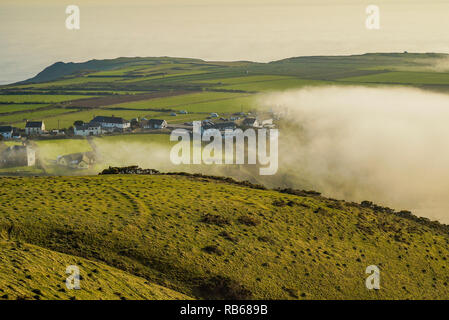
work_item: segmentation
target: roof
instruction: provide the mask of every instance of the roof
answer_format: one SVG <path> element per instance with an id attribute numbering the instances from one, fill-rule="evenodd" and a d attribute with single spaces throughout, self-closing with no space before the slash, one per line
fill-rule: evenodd
<path id="1" fill-rule="evenodd" d="M 43 122 L 41 121 L 28 121 L 26 124 L 26 128 L 42 128 Z"/>
<path id="2" fill-rule="evenodd" d="M 75 126 L 76 130 L 88 130 L 90 128 L 97 128 L 102 126 L 98 123 L 90 122 L 91 123 Z"/>
<path id="3" fill-rule="evenodd" d="M 78 163 L 84 160 L 94 160 L 95 157 L 93 153 L 91 152 L 87 152 L 83 153 L 78 153 L 70 154 L 62 156 L 61 157 L 60 159 L 64 158 L 66 161 L 71 162 L 78 162 Z"/>
<path id="4" fill-rule="evenodd" d="M 151 119 L 149 120 L 143 120 L 140 122 L 141 126 L 162 126 L 165 121 L 166 123 L 166 120 L 158 119 Z"/>
<path id="5" fill-rule="evenodd" d="M 243 122 L 245 124 L 253 124 L 257 121 L 256 118 L 245 118 Z"/>
<path id="6" fill-rule="evenodd" d="M 148 120 L 149 125 L 150 124 L 157 125 L 162 125 L 165 121 L 166 120 L 156 119 L 152 119 Z"/>
<path id="7" fill-rule="evenodd" d="M 13 129 L 11 126 L 0 126 L 0 132 L 7 133 L 5 132 L 9 133 L 14 130 Z"/>
<path id="8" fill-rule="evenodd" d="M 205 126 L 208 126 L 220 129 L 233 128 L 237 127 L 235 126 L 237 125 L 233 122 L 222 122 L 218 123 L 213 123 Z"/>
<path id="9" fill-rule="evenodd" d="M 96 116 L 91 122 L 101 123 L 105 123 L 122 124 L 129 123 L 129 121 L 124 119 L 120 117 L 110 117 L 100 116 Z"/>

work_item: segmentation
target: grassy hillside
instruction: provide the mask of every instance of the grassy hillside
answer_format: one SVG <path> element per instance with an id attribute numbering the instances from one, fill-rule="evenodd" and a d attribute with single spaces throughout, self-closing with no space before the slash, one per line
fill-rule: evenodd
<path id="1" fill-rule="evenodd" d="M 75 259 L 81 260 L 88 274 L 93 268 L 102 269 L 97 278 L 114 271 L 103 264 L 122 270 L 128 277 L 132 275 L 195 298 L 308 299 L 445 299 L 449 298 L 449 277 L 447 273 L 449 253 L 449 235 L 446 227 L 411 217 L 406 213 L 396 214 L 384 209 L 365 204 L 364 206 L 325 198 L 309 193 L 289 194 L 271 190 L 264 190 L 204 177 L 190 177 L 179 175 L 134 176 L 128 175 L 69 177 L 0 178 L 0 229 L 4 239 L 9 241 L 2 245 L 2 256 L 14 258 L 15 250 L 25 259 L 7 258 L 24 270 L 16 273 L 2 257 L 2 280 L 18 279 L 27 274 L 40 279 L 38 289 L 49 297 L 55 294 L 69 298 L 53 290 L 56 279 L 54 275 L 47 279 L 49 267 L 59 269 Z M 365 288 L 365 267 L 375 264 L 381 269 L 381 290 L 370 291 Z M 40 249 L 45 253 L 39 255 L 48 268 L 37 269 L 29 256 Z M 84 297 L 111 298 L 115 293 L 108 295 L 92 290 Z M 67 260 L 50 259 L 57 252 L 67 254 Z M 0 288 L 5 291 L 8 284 L 1 280 Z M 145 283 L 133 277 L 141 286 L 143 292 Z M 121 288 L 124 295 L 131 292 Z"/>
<path id="2" fill-rule="evenodd" d="M 144 279 L 129 274 L 123 271 L 108 266 L 102 263 L 90 261 L 85 259 L 55 252 L 35 246 L 19 242 L 2 239 L 0 243 L 0 299 L 67 299 L 76 300 L 105 299 L 109 300 L 120 299 L 151 299 L 155 300 L 162 299 L 166 300 L 177 299 L 189 299 L 189 297 L 166 288 L 150 283 Z M 78 266 L 80 271 L 80 290 L 68 289 L 65 283 L 67 277 L 66 268 L 73 265 Z"/>

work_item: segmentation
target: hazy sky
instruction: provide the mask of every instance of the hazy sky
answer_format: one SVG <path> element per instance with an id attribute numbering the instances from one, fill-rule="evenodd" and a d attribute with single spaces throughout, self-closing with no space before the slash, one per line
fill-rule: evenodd
<path id="1" fill-rule="evenodd" d="M 38 1 L 22 0 L 0 0 L 0 84 L 22 80 L 33 76 L 47 66 L 58 61 L 78 61 L 126 56 L 171 56 L 200 58 L 210 60 L 240 60 L 269 61 L 294 56 L 317 55 L 354 54 L 369 52 L 407 51 L 412 52 L 449 52 L 449 0 L 223 0 L 147 0 L 90 0 L 42 0 Z M 66 5 L 78 5 L 81 12 L 81 30 L 66 30 Z M 366 30 L 366 7 L 371 4 L 378 5 L 380 9 L 381 30 Z"/>

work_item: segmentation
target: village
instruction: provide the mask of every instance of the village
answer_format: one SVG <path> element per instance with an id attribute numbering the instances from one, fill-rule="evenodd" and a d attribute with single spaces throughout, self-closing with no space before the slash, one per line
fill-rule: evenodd
<path id="1" fill-rule="evenodd" d="M 110 116 L 96 116 L 87 123 L 80 120 L 74 122 L 73 126 L 64 130 L 46 130 L 45 121 L 26 121 L 24 129 L 8 126 L 0 126 L 0 168 L 29 167 L 43 164 L 43 159 L 39 159 L 38 147 L 32 141 L 51 139 L 90 139 L 95 136 L 146 134 L 156 133 L 169 135 L 174 129 L 183 129 L 193 132 L 193 121 L 180 124 L 176 123 L 172 124 L 164 119 L 133 118 L 129 120 L 112 115 Z M 226 130 L 234 130 L 238 128 L 244 129 L 251 128 L 255 129 L 275 127 L 274 120 L 278 120 L 280 116 L 270 112 L 253 114 L 241 112 L 232 114 L 228 117 L 221 117 L 217 112 L 212 112 L 206 119 L 202 120 L 202 130 L 213 129 L 219 130 L 224 137 Z M 49 161 L 53 165 L 74 169 L 89 169 L 97 162 L 95 152 L 89 152 L 61 154 Z M 16 142 L 12 146 L 2 142 Z M 180 111 L 179 114 L 187 114 L 187 111 Z M 172 117 L 177 115 L 172 113 Z"/>

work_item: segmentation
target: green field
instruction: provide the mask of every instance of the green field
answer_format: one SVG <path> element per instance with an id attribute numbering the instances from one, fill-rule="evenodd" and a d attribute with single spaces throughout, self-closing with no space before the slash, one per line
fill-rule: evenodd
<path id="1" fill-rule="evenodd" d="M 23 89 L 32 89 L 30 88 L 38 89 L 49 88 L 51 89 L 57 87 L 64 87 L 76 85 L 85 85 L 91 83 L 112 82 L 122 80 L 126 78 L 101 78 L 93 77 L 81 76 L 79 77 L 61 80 L 45 83 L 40 84 L 24 85 L 19 85 L 18 88 Z"/>
<path id="2" fill-rule="evenodd" d="M 23 111 L 22 112 L 38 109 L 44 108 L 48 106 L 48 104 L 12 104 L 10 105 L 6 104 L 0 104 L 0 114 Z"/>
<path id="3" fill-rule="evenodd" d="M 39 102 L 40 103 L 56 103 L 60 102 L 81 99 L 90 98 L 93 96 L 79 95 L 37 95 L 32 94 L 28 95 L 0 95 L 0 103 L 12 103 L 27 104 Z"/>
<path id="4" fill-rule="evenodd" d="M 188 94 L 164 98 L 158 98 L 149 100 L 127 103 L 123 103 L 111 106 L 111 108 L 147 109 L 158 109 L 179 110 L 177 111 L 185 110 L 189 112 L 200 113 L 209 113 L 213 112 L 222 113 L 230 113 L 253 110 L 257 108 L 256 95 L 238 93 L 220 92 L 202 92 L 198 93 Z M 184 115 L 177 115 L 182 117 Z"/>
<path id="5" fill-rule="evenodd" d="M 235 90 L 239 90 L 251 92 L 261 92 L 279 90 L 285 90 L 307 86 L 320 85 L 328 84 L 323 81 L 302 79 L 294 77 L 288 76 L 260 75 L 252 76 L 249 75 L 244 77 L 238 77 L 199 81 L 199 83 L 206 83 L 214 85 L 217 89 Z"/>
<path id="6" fill-rule="evenodd" d="M 237 98 L 217 100 L 215 101 L 200 102 L 174 108 L 178 110 L 186 110 L 190 112 L 201 112 L 206 113 L 215 112 L 219 114 L 227 113 L 244 112 L 257 109 L 258 108 L 256 96 L 254 95 L 245 95 Z"/>
<path id="7" fill-rule="evenodd" d="M 425 85 L 429 84 L 442 85 L 449 85 L 449 73 L 425 72 L 389 72 L 385 73 L 367 76 L 356 77 L 352 77 L 341 79 L 344 81 L 359 83 L 374 83 L 397 84 L 402 84 Z"/>
<path id="8" fill-rule="evenodd" d="M 57 115 L 69 113 L 74 111 L 72 110 L 60 108 L 52 108 L 54 109 L 39 110 L 28 112 L 9 114 L 11 115 L 0 115 L 0 123 L 7 124 L 14 124 L 15 127 L 24 128 L 27 120 L 42 120 L 51 119 Z M 46 128 L 49 129 L 57 128 L 57 124 L 55 125 L 53 124 Z"/>
<path id="9" fill-rule="evenodd" d="M 226 100 L 233 99 L 241 97 L 246 95 L 239 93 L 217 92 L 202 92 L 200 93 L 194 93 L 161 98 L 157 98 L 149 100 L 117 104 L 111 106 L 114 108 L 143 109 L 165 109 L 182 110 L 182 108 L 187 106 L 192 105 L 203 102 L 208 102 L 220 100 Z"/>
<path id="10" fill-rule="evenodd" d="M 218 88 L 222 89 L 233 90 L 241 90 L 255 92 L 278 91 L 293 89 L 297 89 L 308 86 L 313 86 L 331 84 L 323 81 L 313 80 L 308 80 L 293 78 L 288 79 L 283 79 L 267 81 L 260 81 L 244 83 L 237 84 L 231 85 L 219 86 Z"/>
<path id="11" fill-rule="evenodd" d="M 43 293 L 40 298 L 65 298 L 75 295 L 81 298 L 115 298 L 113 292 L 132 297 L 151 297 L 142 279 L 194 298 L 227 299 L 447 299 L 449 295 L 447 268 L 449 255 L 447 231 L 423 221 L 416 221 L 353 204 L 312 196 L 297 196 L 266 190 L 260 190 L 207 179 L 178 176 L 117 176 L 16 178 L 1 178 L 0 233 L 4 239 L 17 243 L 16 252 L 11 252 L 12 243 L 2 244 L 0 287 L 10 299 L 20 294 L 28 295 L 35 287 Z M 58 282 L 62 287 L 65 265 L 77 263 L 84 272 L 80 290 L 75 293 L 57 292 Z M 367 290 L 365 286 L 365 268 L 373 264 L 379 266 L 381 273 L 381 290 Z M 94 289 L 105 281 L 115 271 L 111 287 L 104 292 Z M 153 297 L 181 297 L 170 291 Z M 5 287 L 6 281 L 20 279 L 11 289 Z"/>

